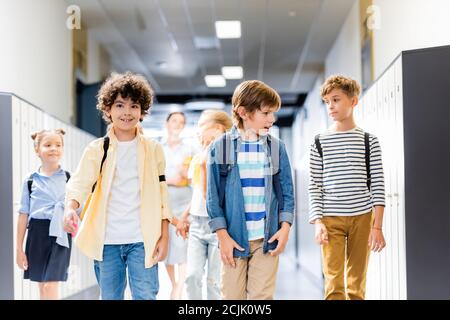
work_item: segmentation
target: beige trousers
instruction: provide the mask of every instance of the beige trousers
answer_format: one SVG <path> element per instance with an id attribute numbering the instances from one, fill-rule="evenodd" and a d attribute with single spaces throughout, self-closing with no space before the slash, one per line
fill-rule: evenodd
<path id="1" fill-rule="evenodd" d="M 330 300 L 344 300 L 365 299 L 366 276 L 370 251 L 368 243 L 372 222 L 373 216 L 371 212 L 362 215 L 339 217 L 335 216 L 323 217 L 322 220 L 327 229 L 328 235 L 328 245 L 322 245 L 323 270 L 325 278 L 325 299 Z"/>
<path id="2" fill-rule="evenodd" d="M 263 239 L 260 240 L 250 241 L 250 256 L 246 258 L 234 258 L 236 265 L 235 269 L 229 266 L 222 265 L 222 286 L 221 284 L 222 298 L 225 300 L 268 300 L 273 299 L 273 295 L 275 290 L 276 276 L 277 275 L 279 256 L 273 257 L 268 253 L 263 255 Z"/>

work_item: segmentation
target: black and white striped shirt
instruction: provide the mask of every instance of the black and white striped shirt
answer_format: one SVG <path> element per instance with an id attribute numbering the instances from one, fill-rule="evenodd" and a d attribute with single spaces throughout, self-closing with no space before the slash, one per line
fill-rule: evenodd
<path id="1" fill-rule="evenodd" d="M 365 160 L 365 153 L 364 132 L 361 128 L 357 127 L 349 131 L 341 132 L 330 130 L 319 136 L 323 152 L 323 162 L 314 142 L 311 147 L 310 162 L 310 183 L 309 187 L 310 207 L 309 222 L 324 216 L 351 216 L 363 214 L 369 212 L 373 206 L 385 206 L 385 191 L 381 151 L 378 139 L 374 135 L 369 134 L 370 154 L 371 192 L 367 186 L 367 176 Z"/>

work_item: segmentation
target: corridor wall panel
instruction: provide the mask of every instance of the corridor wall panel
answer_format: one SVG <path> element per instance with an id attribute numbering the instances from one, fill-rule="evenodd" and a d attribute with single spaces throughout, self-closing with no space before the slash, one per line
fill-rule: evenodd
<path id="1" fill-rule="evenodd" d="M 39 292 L 37 283 L 23 280 L 23 271 L 18 268 L 15 261 L 16 243 L 16 233 L 22 188 L 24 180 L 34 171 L 40 167 L 40 161 L 35 153 L 31 136 L 33 132 L 45 129 L 53 129 L 62 128 L 66 131 L 64 153 L 61 163 L 62 167 L 70 172 L 75 170 L 84 148 L 94 137 L 73 126 L 66 124 L 32 105 L 26 101 L 12 94 L 6 93 L 0 93 L 0 107 L 2 114 L 0 130 L 2 134 L 0 160 L 0 178 L 2 182 L 2 191 L 0 195 L 3 211 L 0 217 L 0 240 L 2 244 L 0 254 L 0 265 L 1 269 L 0 278 L 2 285 L 0 292 L 0 299 L 39 299 Z M 93 263 L 73 247 L 68 281 L 60 284 L 60 297 L 65 298 L 78 293 L 97 284 L 96 283 L 93 268 Z"/>

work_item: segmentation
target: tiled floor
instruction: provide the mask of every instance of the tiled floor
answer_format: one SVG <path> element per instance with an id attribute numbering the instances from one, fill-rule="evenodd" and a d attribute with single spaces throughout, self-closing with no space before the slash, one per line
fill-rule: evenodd
<path id="1" fill-rule="evenodd" d="M 322 299 L 322 285 L 320 281 L 314 280 L 314 276 L 309 275 L 306 269 L 304 269 L 300 266 L 297 268 L 294 255 L 287 252 L 280 256 L 280 262 L 277 277 L 277 287 L 274 298 L 278 300 L 315 300 Z M 170 298 L 171 285 L 164 265 L 160 263 L 159 268 L 160 291 L 157 297 L 160 300 L 165 300 Z M 183 299 L 186 299 L 186 294 L 184 290 Z"/>
<path id="2" fill-rule="evenodd" d="M 315 280 L 314 276 L 309 274 L 307 270 L 300 265 L 298 267 L 295 258 L 292 254 L 286 253 L 280 256 L 280 262 L 277 277 L 277 286 L 274 298 L 278 300 L 318 300 L 322 299 L 322 282 Z"/>
<path id="3" fill-rule="evenodd" d="M 280 257 L 280 262 L 277 277 L 277 287 L 274 298 L 278 300 L 318 300 L 322 299 L 322 285 L 321 281 L 317 280 L 315 276 L 309 273 L 307 269 L 297 265 L 293 252 L 284 252 Z M 167 272 L 163 263 L 159 263 L 159 273 L 160 289 L 156 299 L 160 300 L 166 300 L 170 299 L 171 285 Z M 125 299 L 131 299 L 131 295 L 128 286 L 125 295 Z M 182 298 L 183 299 L 187 299 L 185 289 Z M 96 299 L 96 297 L 92 297 L 92 299 Z"/>

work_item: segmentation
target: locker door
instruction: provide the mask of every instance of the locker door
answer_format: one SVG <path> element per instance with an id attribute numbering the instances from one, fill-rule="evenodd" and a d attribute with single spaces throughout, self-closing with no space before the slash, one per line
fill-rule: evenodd
<path id="1" fill-rule="evenodd" d="M 405 229 L 405 201 L 404 168 L 404 146 L 403 123 L 403 90 L 402 67 L 402 58 L 400 57 L 395 64 L 396 78 L 396 95 L 397 133 L 398 141 L 397 139 L 398 153 L 397 171 L 398 193 L 399 194 L 398 201 L 398 232 L 399 264 L 398 268 L 399 276 L 399 291 L 400 299 L 407 299 L 406 264 L 406 252 Z"/>
<path id="2" fill-rule="evenodd" d="M 18 216 L 19 216 L 18 212 L 20 205 L 22 187 L 21 174 L 20 148 L 21 134 L 20 101 L 14 95 L 12 98 L 12 142 L 12 161 L 13 169 L 12 167 L 13 185 L 13 213 L 12 211 L 13 219 L 13 237 L 14 267 L 14 299 L 21 299 L 23 292 L 23 286 L 22 271 L 15 265 L 16 254 L 15 256 L 16 248 L 16 243 Z"/>
<path id="3" fill-rule="evenodd" d="M 392 199 L 391 211 L 389 214 L 389 224 L 385 224 L 385 230 L 388 232 L 387 237 L 387 243 L 391 244 L 385 248 L 387 257 L 388 268 L 387 271 L 387 275 L 388 299 L 394 299 L 394 282 L 396 278 L 394 270 L 397 263 L 397 257 L 395 254 L 397 228 L 396 218 L 397 214 L 397 203 L 396 180 L 396 171 L 395 164 L 397 155 L 395 143 L 396 139 L 395 137 L 396 133 L 395 120 L 394 79 L 394 68 L 393 66 L 389 69 L 388 76 L 388 105 L 390 117 L 389 124 L 389 130 L 391 138 L 390 157 L 390 171 L 389 182 L 391 190 L 391 201 Z"/>
<path id="4" fill-rule="evenodd" d="M 384 300 L 387 299 L 387 262 L 386 251 L 383 251 L 377 255 L 381 256 L 380 257 L 380 284 L 381 294 L 380 298 Z M 382 105 L 382 109 L 389 113 L 387 95 L 388 89 L 388 76 L 386 71 L 382 78 L 381 84 L 382 86 L 382 99 L 383 97 Z M 389 179 L 390 173 L 390 158 L 388 153 L 386 160 L 385 177 L 385 183 L 387 191 L 387 198 L 388 204 L 386 209 L 390 211 L 392 200 L 391 202 L 390 189 Z M 385 221 L 385 225 L 389 224 L 389 217 L 387 217 Z M 389 127 L 383 129 L 389 131 Z M 389 213 L 385 215 L 388 216 Z"/>
<path id="5" fill-rule="evenodd" d="M 28 122 L 29 115 L 28 110 L 28 106 L 24 101 L 20 101 L 20 109 L 21 129 L 20 127 L 22 142 L 20 145 L 20 152 L 21 166 L 20 181 L 23 182 L 29 173 L 28 166 L 29 168 L 29 160 L 32 155 L 30 151 L 32 147 L 32 142 L 29 131 Z M 30 290 L 30 281 L 26 281 L 22 280 L 22 297 L 19 299 L 31 299 Z"/>

